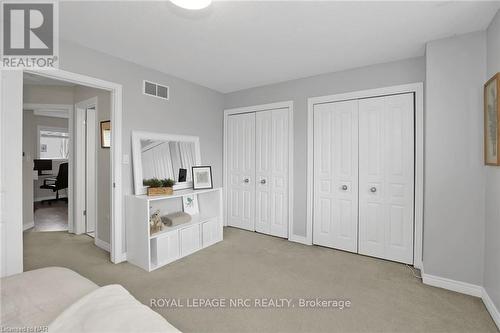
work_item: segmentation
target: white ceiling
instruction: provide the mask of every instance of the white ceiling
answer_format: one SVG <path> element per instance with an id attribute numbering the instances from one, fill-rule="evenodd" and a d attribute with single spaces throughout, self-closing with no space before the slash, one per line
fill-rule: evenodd
<path id="1" fill-rule="evenodd" d="M 310 1 L 233 1 L 215 2 L 207 9 L 197 12 L 186 12 L 165 1 L 145 2 L 101 2 L 61 2 L 60 7 L 60 32 L 61 38 L 197 83 L 224 93 L 308 76 L 424 55 L 425 42 L 454 35 L 485 29 L 500 6 L 500 2 L 342 2 Z"/>

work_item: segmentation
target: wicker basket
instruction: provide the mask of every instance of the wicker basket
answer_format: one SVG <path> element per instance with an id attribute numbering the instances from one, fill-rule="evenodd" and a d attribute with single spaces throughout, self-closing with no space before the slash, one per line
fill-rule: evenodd
<path id="1" fill-rule="evenodd" d="M 153 187 L 148 187 L 147 190 L 147 194 L 148 196 L 167 195 L 172 195 L 173 193 L 173 188 L 171 187 L 159 187 L 151 188 Z"/>

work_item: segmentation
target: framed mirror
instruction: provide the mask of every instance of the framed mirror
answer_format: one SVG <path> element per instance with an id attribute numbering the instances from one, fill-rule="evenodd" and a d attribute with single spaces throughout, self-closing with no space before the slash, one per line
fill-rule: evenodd
<path id="1" fill-rule="evenodd" d="M 164 179 L 169 178 L 175 180 L 174 190 L 192 188 L 191 167 L 201 164 L 201 159 L 199 137 L 138 131 L 132 131 L 132 138 L 133 167 L 134 181 L 134 191 L 136 195 L 146 194 L 147 190 L 143 184 L 143 180 L 153 178 Z M 181 169 L 188 170 L 185 174 L 180 173 Z M 179 182 L 179 175 L 181 179 Z"/>

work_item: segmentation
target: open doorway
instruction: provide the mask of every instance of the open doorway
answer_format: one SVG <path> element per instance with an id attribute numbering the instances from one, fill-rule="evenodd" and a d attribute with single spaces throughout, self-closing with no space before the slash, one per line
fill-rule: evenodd
<path id="1" fill-rule="evenodd" d="M 111 180 L 111 156 L 109 147 L 101 145 L 100 123 L 111 119 L 111 95 L 108 91 L 44 77 L 31 73 L 24 73 L 23 80 L 23 229 L 27 232 L 67 232 L 77 234 L 84 234 L 94 238 L 94 244 L 110 252 Z"/>
<path id="2" fill-rule="evenodd" d="M 112 82 L 62 70 L 55 69 L 48 71 L 44 70 L 0 71 L 0 89 L 2 97 L 0 101 L 0 123 L 5 126 L 0 126 L 0 146 L 2 147 L 0 157 L 2 194 L 0 198 L 2 208 L 1 239 L 0 245 L 2 256 L 0 263 L 0 276 L 7 276 L 23 272 L 23 183 L 22 132 L 23 122 L 23 74 L 28 73 L 38 76 L 98 89 L 107 92 L 111 95 L 111 119 L 112 130 L 109 134 L 110 139 L 111 169 L 109 183 L 102 185 L 108 187 L 111 192 L 111 205 L 110 228 L 104 228 L 102 233 L 108 232 L 110 242 L 99 247 L 109 246 L 110 252 L 110 258 L 113 263 L 119 263 L 127 260 L 124 251 L 124 231 L 122 217 L 122 164 L 121 134 L 122 114 L 122 86 Z M 70 207 L 72 200 L 68 197 L 68 210 L 72 211 Z M 68 229 L 71 228 L 71 214 L 69 214 Z M 95 239 L 97 243 L 101 236 L 97 234 Z"/>

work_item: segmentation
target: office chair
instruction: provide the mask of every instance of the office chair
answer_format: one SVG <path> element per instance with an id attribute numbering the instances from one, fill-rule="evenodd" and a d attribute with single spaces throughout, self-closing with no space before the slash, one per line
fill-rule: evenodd
<path id="1" fill-rule="evenodd" d="M 53 202 L 60 200 L 67 202 L 67 198 L 59 198 L 59 191 L 68 188 L 68 163 L 60 163 L 59 170 L 56 178 L 48 178 L 44 179 L 44 183 L 40 187 L 40 189 L 49 189 L 56 193 L 56 199 L 42 200 L 42 204 L 48 201 L 49 205 Z"/>

